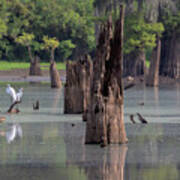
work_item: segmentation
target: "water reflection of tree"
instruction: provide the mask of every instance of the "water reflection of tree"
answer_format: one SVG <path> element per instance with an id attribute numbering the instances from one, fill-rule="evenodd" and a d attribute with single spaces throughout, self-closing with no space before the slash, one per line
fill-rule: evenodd
<path id="1" fill-rule="evenodd" d="M 57 110 L 59 112 L 59 103 L 62 91 L 62 89 L 54 89 L 53 92 L 54 92 L 52 102 L 52 111 L 53 113 L 57 113 Z M 62 103 L 60 106 L 61 107 L 62 107 Z"/>
<path id="2" fill-rule="evenodd" d="M 112 145 L 108 147 L 104 148 L 100 148 L 99 146 L 93 145 L 84 145 L 84 141 L 83 137 L 79 138 L 72 136 L 65 135 L 66 148 L 67 166 L 71 166 L 74 165 L 79 167 L 86 175 L 89 180 L 95 179 L 114 180 L 124 180 L 124 170 L 125 162 L 127 151 L 128 150 L 127 145 Z M 70 132 L 74 135 L 73 131 L 77 131 L 76 127 Z"/>
<path id="3" fill-rule="evenodd" d="M 116 179 L 119 180 L 124 180 L 124 170 L 125 162 L 127 151 L 128 149 L 126 145 L 122 145 L 120 146 L 114 146 L 110 147 L 104 156 L 103 163 L 103 179 L 112 180 Z"/>

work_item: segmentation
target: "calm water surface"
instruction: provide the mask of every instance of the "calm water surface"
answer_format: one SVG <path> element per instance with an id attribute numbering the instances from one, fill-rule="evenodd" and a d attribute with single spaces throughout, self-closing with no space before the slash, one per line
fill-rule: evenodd
<path id="1" fill-rule="evenodd" d="M 23 102 L 19 106 L 21 113 L 17 115 L 7 115 L 6 112 L 10 103 L 10 98 L 5 92 L 5 86 L 1 84 L 0 93 L 1 105 L 0 103 L 1 116 L 6 116 L 6 122 L 0 124 L 0 175 L 2 180 L 58 180 L 60 179 L 65 180 L 94 180 L 98 179 L 113 180 L 180 180 L 180 114 L 179 110 L 180 104 L 180 87 L 176 85 L 165 87 L 161 87 L 158 89 L 143 87 L 143 86 L 130 89 L 125 92 L 125 118 L 127 134 L 129 141 L 128 145 L 112 145 L 105 148 L 101 148 L 97 145 L 84 145 L 85 124 L 81 119 L 81 115 L 63 115 L 63 90 L 54 90 L 49 88 L 49 85 L 29 84 L 15 84 L 16 87 L 23 86 L 24 90 Z M 129 123 L 129 114 L 135 114 L 139 111 L 150 123 L 144 126 L 140 123 L 134 124 Z M 33 111 L 32 104 L 38 99 L 40 102 L 40 111 Z M 144 106 L 138 105 L 143 102 Z M 71 126 L 73 122 L 76 126 Z M 138 121 L 135 115 L 135 120 Z"/>

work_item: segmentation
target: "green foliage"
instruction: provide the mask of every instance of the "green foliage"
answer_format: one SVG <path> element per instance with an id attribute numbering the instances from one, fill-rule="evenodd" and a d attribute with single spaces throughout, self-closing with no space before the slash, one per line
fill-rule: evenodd
<path id="1" fill-rule="evenodd" d="M 0 19 L 0 40 L 2 38 L 5 33 L 6 35 L 7 29 L 7 27 L 3 19 Z"/>
<path id="2" fill-rule="evenodd" d="M 72 40 L 66 40 L 61 42 L 59 48 L 60 48 L 60 52 L 63 54 L 62 58 L 63 56 L 63 61 L 67 59 L 67 57 L 68 59 L 71 54 L 72 54 L 72 50 L 77 46 L 70 41 Z"/>
<path id="3" fill-rule="evenodd" d="M 27 47 L 28 46 L 32 45 L 33 43 L 33 39 L 35 38 L 34 34 L 27 33 L 23 32 L 23 34 L 19 36 L 15 39 L 16 42 L 22 45 Z"/>
<path id="4" fill-rule="evenodd" d="M 163 24 L 161 23 L 146 23 L 143 17 L 139 16 L 135 15 L 128 16 L 126 19 L 125 24 L 125 47 L 124 49 L 125 53 L 129 53 L 135 50 L 144 50 L 155 47 L 156 43 L 156 35 L 161 36 L 161 35 L 164 30 Z"/>
<path id="5" fill-rule="evenodd" d="M 46 49 L 50 51 L 55 49 L 59 46 L 59 42 L 55 37 L 51 38 L 47 37 L 49 36 L 44 36 L 43 38 L 43 42 L 44 42 L 42 46 L 42 49 Z"/>
<path id="6" fill-rule="evenodd" d="M 173 31 L 176 31 L 180 33 L 180 12 L 179 10 L 177 14 L 172 14 L 172 12 L 171 12 L 167 10 L 166 10 L 162 18 L 162 20 L 164 24 L 165 28 L 169 35 L 171 35 Z"/>
<path id="7" fill-rule="evenodd" d="M 19 59 L 23 55 L 23 59 L 27 59 L 27 53 L 19 49 L 19 44 L 26 46 L 22 44 L 22 39 L 18 38 L 23 35 L 24 31 L 28 34 L 33 34 L 34 36 L 31 46 L 34 51 L 37 51 L 39 56 L 45 59 L 47 54 L 39 50 L 41 44 L 44 36 L 46 35 L 49 37 L 55 37 L 61 42 L 68 40 L 66 39 L 70 40 L 75 46 L 71 52 L 70 56 L 73 57 L 79 55 L 83 52 L 91 51 L 95 46 L 94 28 L 93 13 L 94 13 L 93 4 L 94 0 L 37 0 L 15 0 L 11 1 L 1 0 L 0 5 L 0 38 L 2 37 L 0 45 L 0 50 L 2 53 L 2 59 L 9 59 L 13 56 L 13 59 Z M 55 54 L 57 59 L 65 59 L 63 53 L 61 53 L 61 49 L 57 49 Z"/>

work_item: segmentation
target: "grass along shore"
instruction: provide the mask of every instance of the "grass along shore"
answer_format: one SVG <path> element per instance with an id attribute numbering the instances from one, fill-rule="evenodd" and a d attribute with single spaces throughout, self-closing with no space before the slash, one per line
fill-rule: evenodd
<path id="1" fill-rule="evenodd" d="M 30 66 L 30 62 L 12 62 L 4 61 L 0 61 L 0 71 L 4 71 L 18 69 L 29 69 Z M 64 62 L 59 62 L 55 63 L 57 64 L 57 69 L 60 70 L 65 70 L 66 68 L 66 63 Z M 42 71 L 43 70 L 48 70 L 49 68 L 49 63 L 47 62 L 43 62 L 41 63 L 40 63 Z"/>

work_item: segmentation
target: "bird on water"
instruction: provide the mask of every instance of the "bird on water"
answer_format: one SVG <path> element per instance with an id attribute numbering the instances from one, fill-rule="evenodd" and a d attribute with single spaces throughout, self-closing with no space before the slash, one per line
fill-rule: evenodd
<path id="1" fill-rule="evenodd" d="M 144 124 L 147 124 L 148 122 L 145 118 L 141 117 L 143 116 L 139 114 L 141 113 L 137 113 L 137 115 L 139 119 L 140 122 Z"/>
<path id="2" fill-rule="evenodd" d="M 21 101 L 23 94 L 23 88 L 20 88 L 16 94 L 16 92 L 14 88 L 10 86 L 12 85 L 8 84 L 6 89 L 6 93 L 10 95 L 12 100 L 12 103 L 17 102 L 15 101 L 20 102 Z"/>
<path id="3" fill-rule="evenodd" d="M 134 119 L 134 115 L 132 113 L 130 116 L 130 120 L 134 125 L 136 123 Z"/>

